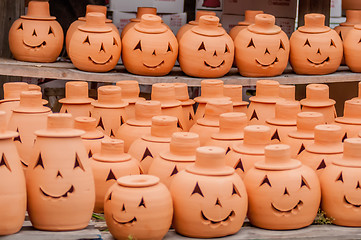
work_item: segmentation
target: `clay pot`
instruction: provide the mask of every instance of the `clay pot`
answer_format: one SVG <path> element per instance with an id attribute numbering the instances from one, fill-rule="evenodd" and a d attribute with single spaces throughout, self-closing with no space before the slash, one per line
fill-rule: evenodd
<path id="1" fill-rule="evenodd" d="M 149 169 L 149 174 L 159 177 L 160 181 L 168 188 L 169 188 L 173 179 L 178 173 L 194 163 L 196 158 L 196 150 L 200 145 L 199 138 L 198 134 L 189 132 L 175 132 L 172 136 L 170 143 L 170 147 L 169 151 L 160 152 L 159 156 L 155 158 Z"/>
<path id="2" fill-rule="evenodd" d="M 178 131 L 177 126 L 177 118 L 170 116 L 155 116 L 152 118 L 151 133 L 144 135 L 133 142 L 130 147 L 128 153 L 139 161 L 141 166 L 144 173 L 147 174 L 150 167 L 152 163 L 154 158 L 158 156 L 160 152 L 169 150 L 169 146 L 172 134 Z"/>
<path id="3" fill-rule="evenodd" d="M 360 52 L 360 49 L 358 45 L 361 37 L 361 23 L 356 25 L 355 24 L 354 29 L 353 29 L 349 31 L 347 36 L 344 40 L 344 54 L 345 62 L 352 72 L 361 72 L 361 69 L 357 61 L 358 60 L 358 56 Z"/>
<path id="4" fill-rule="evenodd" d="M 275 117 L 275 106 L 277 101 L 280 100 L 279 95 L 279 84 L 277 81 L 269 80 L 259 80 L 256 84 L 256 96 L 249 97 L 250 103 L 247 113 L 247 116 L 251 125 L 265 124 L 267 118 L 271 118 Z"/>
<path id="5" fill-rule="evenodd" d="M 247 107 L 249 103 L 245 101 L 244 102 L 242 96 L 243 94 L 242 85 L 224 85 L 224 96 L 229 97 L 230 97 L 232 102 L 233 102 L 233 110 L 234 112 L 238 112 L 247 113 Z"/>
<path id="6" fill-rule="evenodd" d="M 357 9 L 355 10 L 361 9 L 361 5 L 359 1 L 355 0 L 343 0 L 342 3 L 342 9 L 344 10 L 353 9 Z"/>
<path id="7" fill-rule="evenodd" d="M 115 239 L 123 239 L 132 238 L 142 240 L 158 240 L 163 239 L 170 227 L 172 221 L 173 209 L 171 196 L 168 190 L 163 184 L 159 182 L 159 178 L 149 175 L 133 175 L 119 178 L 116 183 L 109 190 L 106 196 L 104 209 L 106 222 L 110 232 Z"/>
<path id="8" fill-rule="evenodd" d="M 287 35 L 283 32 L 279 26 L 275 25 L 275 17 L 268 14 L 258 14 L 255 18 L 255 24 L 250 25 L 245 30 L 238 34 L 234 40 L 236 48 L 235 57 L 236 64 L 239 72 L 242 76 L 251 77 L 269 77 L 281 75 L 287 66 L 290 48 Z"/>
<path id="9" fill-rule="evenodd" d="M 30 1 L 28 5 L 28 10 L 26 15 L 22 16 L 13 23 L 9 32 L 9 47 L 14 58 L 21 61 L 36 62 L 54 62 L 62 51 L 64 37 L 61 25 L 56 21 L 54 16 L 50 16 L 49 5 L 48 1 Z"/>
<path id="10" fill-rule="evenodd" d="M 187 237 L 206 238 L 220 237 L 229 235 L 238 232 L 243 224 L 247 210 L 247 194 L 242 180 L 235 172 L 233 168 L 225 165 L 225 150 L 218 147 L 198 147 L 196 153 L 196 159 L 195 163 L 178 173 L 174 178 L 171 184 L 170 190 L 173 198 L 174 210 L 173 226 L 176 232 Z"/>
<path id="11" fill-rule="evenodd" d="M 137 9 L 136 18 L 129 19 L 130 21 L 129 23 L 125 25 L 121 32 L 121 38 L 123 38 L 125 34 L 130 28 L 134 28 L 134 25 L 140 22 L 141 21 L 141 17 L 145 14 L 150 14 L 157 15 L 157 9 L 152 7 L 138 7 Z"/>
<path id="12" fill-rule="evenodd" d="M 280 84 L 279 87 L 279 97 L 285 100 L 290 101 L 296 101 L 295 98 L 295 85 L 286 85 Z"/>
<path id="13" fill-rule="evenodd" d="M 344 143 L 344 153 L 340 158 L 332 162 L 323 173 L 320 179 L 322 194 L 322 208 L 326 213 L 328 217 L 332 217 L 333 219 L 332 223 L 337 225 L 353 227 L 361 227 L 360 221 L 359 208 L 360 204 L 359 197 L 361 161 L 361 139 L 352 138 L 350 139 L 346 139 Z"/>
<path id="14" fill-rule="evenodd" d="M 119 33 L 115 31 L 112 27 L 106 25 L 106 19 L 104 14 L 96 12 L 91 12 L 86 15 L 86 23 L 78 26 L 70 39 L 68 51 L 68 54 L 75 67 L 83 71 L 96 72 L 107 72 L 113 69 L 116 65 L 120 57 L 121 50 L 122 48 Z"/>
<path id="15" fill-rule="evenodd" d="M 178 56 L 178 43 L 172 31 L 163 24 L 162 23 L 162 19 L 158 16 L 151 14 L 143 14 L 140 22 L 135 24 L 134 27 L 129 29 L 122 39 L 123 50 L 122 55 L 123 64 L 128 72 L 139 75 L 152 76 L 160 76 L 167 75 L 172 69 Z"/>
<path id="16" fill-rule="evenodd" d="M 314 142 L 314 128 L 318 125 L 325 124 L 324 116 L 320 113 L 314 112 L 302 112 L 297 114 L 297 129 L 288 133 L 288 137 L 284 139 L 284 143 L 290 146 L 291 150 L 291 158 L 295 158 L 306 149 L 306 145 L 307 147 Z"/>
<path id="17" fill-rule="evenodd" d="M 13 142 L 13 138 L 18 136 L 18 133 L 11 131 L 6 131 L 6 113 L 0 110 L 0 150 L 1 154 L 0 169 L 0 210 L 4 219 L 0 226 L 0 235 L 9 235 L 18 232 L 22 226 L 24 221 L 26 209 L 26 187 L 24 174 L 20 162 L 20 158 Z"/>
<path id="18" fill-rule="evenodd" d="M 37 85 L 33 84 L 28 84 L 28 90 L 31 91 L 41 91 L 41 87 Z"/>
<path id="19" fill-rule="evenodd" d="M 213 133 L 217 133 L 219 130 L 219 119 L 221 114 L 224 113 L 233 112 L 233 106 L 231 101 L 226 100 L 220 101 L 222 100 L 209 100 L 206 106 L 204 117 L 197 120 L 195 124 L 191 127 L 190 132 L 194 132 L 198 134 L 200 139 L 200 145 L 203 146 L 210 140 Z"/>
<path id="20" fill-rule="evenodd" d="M 352 100 L 357 99 L 361 99 L 361 82 L 359 82 L 358 85 L 358 96 L 353 98 L 352 99 Z M 1 108 L 1 103 L 0 106 Z"/>
<path id="21" fill-rule="evenodd" d="M 189 129 L 193 126 L 194 122 L 194 109 L 193 104 L 194 106 L 195 102 L 193 99 L 189 99 L 188 89 L 188 85 L 185 83 L 174 83 L 176 98 L 178 100 L 181 102 L 183 117 L 185 124 L 183 127 L 184 132 L 185 131 L 189 131 Z"/>
<path id="22" fill-rule="evenodd" d="M 302 111 L 307 112 L 318 112 L 323 114 L 326 122 L 327 124 L 334 123 L 334 121 L 337 116 L 337 114 L 335 108 L 335 100 L 331 99 L 329 99 L 329 87 L 325 84 L 310 84 L 306 86 L 306 98 L 301 100 L 300 102 L 302 106 Z"/>
<path id="23" fill-rule="evenodd" d="M 97 119 L 97 128 L 101 131 L 107 135 L 111 137 L 115 137 L 115 133 L 116 133 L 121 125 L 125 123 L 124 119 L 126 118 L 125 115 L 126 115 L 125 108 L 128 104 L 128 103 L 122 100 L 121 88 L 117 86 L 108 85 L 106 86 L 102 86 L 98 88 L 98 100 L 92 102 L 93 107 L 91 116 Z"/>
<path id="24" fill-rule="evenodd" d="M 226 164 L 234 168 L 237 174 L 243 179 L 246 173 L 254 166 L 255 162 L 257 162 L 264 159 L 264 147 L 270 144 L 271 130 L 269 127 L 262 125 L 252 125 L 244 128 L 244 139 L 241 143 L 235 144 L 231 147 L 231 151 L 226 155 Z"/>
<path id="25" fill-rule="evenodd" d="M 335 120 L 335 124 L 341 126 L 344 132 L 345 133 L 344 138 L 353 138 L 358 137 L 358 134 L 361 130 L 361 100 L 357 99 L 353 99 L 355 100 L 349 100 L 345 101 L 344 106 L 344 113 L 343 117 L 337 117 Z"/>
<path id="26" fill-rule="evenodd" d="M 317 214 L 321 198 L 321 193 L 320 184 L 316 175 L 309 167 L 302 165 L 300 161 L 291 158 L 290 153 L 290 146 L 282 144 L 269 145 L 265 147 L 265 156 L 264 160 L 256 163 L 254 168 L 247 172 L 244 180 L 249 198 L 249 206 L 247 215 L 252 225 L 267 229 L 277 230 L 298 229 L 312 224 Z"/>
<path id="27" fill-rule="evenodd" d="M 42 105 L 42 96 L 41 92 L 35 91 L 25 91 L 20 93 L 20 103 L 18 107 L 14 109 L 9 122 L 8 129 L 12 131 L 15 131 L 20 135 L 14 138 L 15 144 L 19 153 L 23 167 L 27 168 L 31 160 L 31 154 L 33 150 L 36 137 L 34 133 L 37 130 L 46 128 L 47 117 L 51 113 L 51 109 Z"/>
<path id="28" fill-rule="evenodd" d="M 245 13 L 244 21 L 238 22 L 238 24 L 232 28 L 229 32 L 230 37 L 234 40 L 232 41 L 234 41 L 236 37 L 241 31 L 245 29 L 250 25 L 255 23 L 255 19 L 256 15 L 265 13 L 262 11 L 250 10 L 246 10 Z"/>
<path id="29" fill-rule="evenodd" d="M 342 137 L 343 139 L 343 132 L 340 126 L 329 124 L 325 125 L 316 125 L 314 132 L 314 143 L 309 145 L 310 146 L 305 146 L 305 150 L 297 156 L 297 159 L 301 161 L 305 165 L 311 167 L 317 174 L 319 178 L 323 171 L 331 164 L 333 160 L 338 159 L 342 156 L 343 148 Z"/>
<path id="30" fill-rule="evenodd" d="M 125 80 L 121 81 L 118 81 L 115 85 L 121 87 L 122 100 L 128 102 L 128 106 L 125 107 L 126 113 L 126 119 L 123 120 L 127 121 L 128 119 L 132 119 L 135 118 L 135 103 L 140 100 L 146 100 L 142 97 L 139 97 L 140 91 L 139 85 L 137 81 L 133 80 Z"/>
<path id="31" fill-rule="evenodd" d="M 324 25 L 325 19 L 325 15 L 313 13 L 304 15 L 305 25 L 298 28 L 292 35 L 290 39 L 290 63 L 296 74 L 315 75 L 320 75 L 329 74 L 335 72 L 340 65 L 343 55 L 343 44 L 341 39 L 335 30 L 330 29 L 329 27 Z"/>
<path id="32" fill-rule="evenodd" d="M 159 101 L 149 100 L 151 101 L 140 101 L 136 102 L 135 107 L 135 118 L 132 118 L 126 121 L 126 123 L 121 126 L 116 134 L 116 138 L 122 139 L 124 142 L 124 152 L 128 152 L 129 148 L 134 141 L 143 136 L 151 133 L 151 129 L 152 117 L 155 116 L 161 115 L 161 106 Z"/>
<path id="33" fill-rule="evenodd" d="M 39 130 L 35 131 L 36 141 L 32 151 L 30 164 L 26 173 L 28 200 L 28 211 L 31 223 L 36 229 L 51 231 L 60 231 L 77 230 L 87 227 L 91 218 L 94 206 L 95 198 L 95 193 L 93 176 L 84 145 L 80 136 L 85 132 L 73 128 L 73 120 L 71 114 L 58 113 L 49 115 L 46 129 Z"/>
<path id="34" fill-rule="evenodd" d="M 101 149 L 100 153 L 94 153 L 92 157 L 90 158 L 90 162 L 94 177 L 95 189 L 96 196 L 95 201 L 94 212 L 100 213 L 104 211 L 104 201 L 106 194 L 108 190 L 115 182 L 119 178 L 123 176 L 140 174 L 141 170 L 139 164 L 137 160 L 131 157 L 132 156 L 124 152 L 124 141 L 117 139 L 106 139 L 101 141 Z"/>
<path id="35" fill-rule="evenodd" d="M 83 81 L 68 81 L 65 86 L 65 98 L 60 99 L 59 101 L 62 105 L 60 112 L 63 113 L 72 113 L 73 118 L 80 117 L 87 117 L 91 115 L 91 111 L 93 107 L 91 103 L 94 99 L 88 97 L 88 83 Z"/>

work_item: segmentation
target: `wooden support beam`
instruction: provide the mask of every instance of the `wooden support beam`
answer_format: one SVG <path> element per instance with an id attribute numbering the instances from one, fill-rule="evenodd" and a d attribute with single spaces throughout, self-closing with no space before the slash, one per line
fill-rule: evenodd
<path id="1" fill-rule="evenodd" d="M 299 0 L 299 9 L 298 22 L 298 26 L 303 26 L 304 24 L 304 15 L 308 13 L 320 13 L 325 15 L 326 16 L 325 25 L 328 26 L 330 21 L 330 4 L 331 0 Z"/>

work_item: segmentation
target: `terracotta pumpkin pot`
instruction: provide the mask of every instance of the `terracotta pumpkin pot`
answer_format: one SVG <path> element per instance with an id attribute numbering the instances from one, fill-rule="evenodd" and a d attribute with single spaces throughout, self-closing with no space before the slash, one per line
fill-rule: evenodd
<path id="1" fill-rule="evenodd" d="M 9 32 L 9 46 L 14 58 L 21 61 L 38 62 L 54 62 L 62 51 L 64 37 L 61 25 L 56 21 L 54 16 L 50 16 L 49 5 L 48 1 L 29 1 L 28 10 L 26 15 L 22 16 L 13 23 Z"/>
<path id="2" fill-rule="evenodd" d="M 78 26 L 76 31 L 74 31 L 69 43 L 68 55 L 75 67 L 83 71 L 98 72 L 106 72 L 112 70 L 116 65 L 120 57 L 121 49 L 122 49 L 120 37 L 118 32 L 114 31 L 114 29 L 106 24 L 106 19 L 104 14 L 96 12 L 91 12 L 86 15 L 86 23 Z"/>
<path id="3" fill-rule="evenodd" d="M 33 148 L 31 156 L 31 162 L 26 173 L 28 200 L 28 211 L 31 223 L 36 229 L 51 231 L 60 231 L 75 230 L 84 228 L 88 225 L 92 215 L 95 199 L 95 193 L 93 176 L 84 145 L 80 136 L 85 132 L 73 128 L 73 122 L 71 114 L 60 113 L 49 115 L 46 129 L 38 130 L 35 133 L 37 139 Z"/>
<path id="4" fill-rule="evenodd" d="M 182 38 L 179 41 L 179 55 L 178 60 L 181 68 L 184 73 L 190 76 L 208 78 L 214 78 L 221 77 L 228 73 L 232 66 L 234 55 L 234 44 L 231 38 L 224 29 L 218 26 L 219 22 L 219 18 L 215 16 L 206 15 L 200 17 L 199 24 L 183 34 Z"/>
<path id="5" fill-rule="evenodd" d="M 263 11 L 251 10 L 246 10 L 244 16 L 244 21 L 238 22 L 237 25 L 232 28 L 229 32 L 229 34 L 233 41 L 234 41 L 236 37 L 241 31 L 245 29 L 250 25 L 255 23 L 255 19 L 256 15 L 265 13 Z"/>
<path id="6" fill-rule="evenodd" d="M 338 159 L 342 156 L 343 150 L 343 145 L 342 141 L 343 136 L 343 132 L 340 126 L 328 124 L 326 125 L 316 125 L 314 132 L 314 143 L 309 145 L 310 146 L 305 146 L 305 150 L 297 156 L 297 159 L 301 161 L 305 165 L 311 167 L 317 174 L 319 178 L 324 170 L 331 164 L 333 160 Z"/>
<path id="7" fill-rule="evenodd" d="M 262 125 L 252 125 L 244 128 L 244 138 L 243 142 L 233 145 L 230 152 L 226 156 L 226 164 L 234 168 L 237 174 L 243 179 L 246 173 L 254 166 L 255 162 L 257 162 L 264 159 L 264 147 L 270 144 L 271 130 L 269 127 Z"/>
<path id="8" fill-rule="evenodd" d="M 9 235 L 18 232 L 22 226 L 24 221 L 26 209 L 26 187 L 24 173 L 21 166 L 19 156 L 15 145 L 13 142 L 13 138 L 18 136 L 18 133 L 11 131 L 6 131 L 6 113 L 0 110 L 0 151 L 1 155 L 0 166 L 0 210 L 4 219 L 1 221 L 0 228 L 0 235 Z"/>
<path id="9" fill-rule="evenodd" d="M 123 120 L 127 121 L 129 119 L 135 118 L 135 103 L 140 100 L 145 100 L 145 98 L 141 97 L 139 97 L 140 91 L 139 85 L 137 81 L 135 80 L 125 80 L 121 81 L 118 81 L 115 85 L 121 87 L 122 100 L 128 102 L 128 106 L 125 107 L 126 114 L 126 118 Z"/>
<path id="10" fill-rule="evenodd" d="M 344 113 L 343 117 L 337 117 L 335 120 L 335 124 L 341 126 L 344 132 L 345 133 L 344 138 L 353 138 L 358 137 L 358 134 L 361 130 L 361 100 L 359 99 L 355 99 L 353 100 L 349 100 L 345 101 L 344 106 Z"/>
<path id="11" fill-rule="evenodd" d="M 243 89 L 242 85 L 224 85 L 224 94 L 226 97 L 230 97 L 232 102 L 233 102 L 233 110 L 234 112 L 238 112 L 247 113 L 247 108 L 249 103 L 245 101 L 243 101 Z"/>
<path id="12" fill-rule="evenodd" d="M 229 235 L 238 232 L 243 224 L 247 210 L 247 194 L 242 180 L 235 172 L 233 168 L 225 165 L 225 150 L 218 147 L 199 147 L 196 152 L 196 159 L 195 163 L 178 173 L 174 178 L 171 184 L 170 190 L 173 198 L 174 210 L 173 226 L 176 232 L 187 237 L 206 238 L 220 237 Z"/>
<path id="13" fill-rule="evenodd" d="M 359 1 L 355 0 L 343 0 L 342 3 L 342 8 L 343 10 L 354 9 L 361 9 L 361 5 Z"/>
<path id="14" fill-rule="evenodd" d="M 248 171 L 244 179 L 249 198 L 249 206 L 247 215 L 252 225 L 263 228 L 275 230 L 298 229 L 312 224 L 317 214 L 321 198 L 321 191 L 319 182 L 316 174 L 308 167 L 301 164 L 301 162 L 290 157 L 290 146 L 281 144 L 270 145 L 265 147 L 265 157 L 263 161 L 255 163 L 255 167 Z"/>
<path id="15" fill-rule="evenodd" d="M 160 240 L 166 235 L 171 225 L 173 213 L 172 199 L 168 190 L 163 184 L 159 182 L 159 178 L 149 175 L 133 175 L 119 178 L 115 184 L 110 188 L 106 196 L 104 209 L 106 222 L 110 232 L 115 239 L 123 239 L 132 238 L 142 240 Z"/>
<path id="16" fill-rule="evenodd" d="M 325 15 L 313 13 L 304 15 L 305 25 L 298 28 L 292 35 L 290 39 L 290 62 L 293 69 L 297 74 L 316 75 L 330 74 L 336 71 L 340 65 L 343 55 L 343 44 L 341 39 L 335 30 L 330 29 L 329 27 L 324 25 L 325 19 Z"/>
<path id="17" fill-rule="evenodd" d="M 357 62 L 358 57 L 357 57 L 360 52 L 360 49 L 358 45 L 358 41 L 360 40 L 361 36 L 361 23 L 356 25 L 355 24 L 354 29 L 353 29 L 349 31 L 347 36 L 344 40 L 344 53 L 345 61 L 346 65 L 350 68 L 351 71 L 356 72 L 361 72 L 361 68 Z"/>
<path id="18" fill-rule="evenodd" d="M 168 188 L 169 188 L 172 181 L 175 176 L 181 171 L 195 162 L 196 157 L 196 150 L 200 145 L 199 138 L 198 134 L 189 132 L 177 132 L 173 134 L 170 143 L 169 151 L 160 152 L 159 156 L 155 157 L 154 160 L 149 169 L 149 174 L 159 177 L 160 181 Z"/>
<path id="19" fill-rule="evenodd" d="M 143 14 L 140 22 L 135 24 L 134 27 L 129 29 L 122 39 L 123 50 L 122 55 L 123 64 L 128 72 L 139 75 L 152 76 L 160 76 L 167 75 L 172 69 L 178 56 L 178 43 L 172 31 L 163 24 L 162 23 L 162 19 L 158 16 L 151 14 Z"/>
<path id="20" fill-rule="evenodd" d="M 275 17 L 268 14 L 258 14 L 255 18 L 255 24 L 250 25 L 243 31 L 238 34 L 234 40 L 235 46 L 235 58 L 237 67 L 240 74 L 247 77 L 269 77 L 281 75 L 287 66 L 290 48 L 287 35 L 283 32 L 279 26 L 275 25 Z"/>
<path id="21" fill-rule="evenodd" d="M 185 126 L 184 124 L 183 129 L 185 131 L 189 131 L 189 129 L 193 126 L 194 122 L 194 110 L 193 106 L 196 102 L 192 99 L 189 99 L 188 89 L 188 85 L 185 83 L 174 83 L 176 98 L 176 99 L 180 101 L 181 103 L 183 118 L 185 122 Z"/>
<path id="22" fill-rule="evenodd" d="M 126 24 L 123 28 L 121 32 L 121 38 L 123 38 L 125 34 L 129 29 L 134 28 L 134 25 L 140 22 L 141 21 L 141 17 L 145 14 L 150 14 L 157 15 L 157 9 L 152 7 L 137 7 L 137 9 L 136 18 L 129 19 L 130 22 Z"/>

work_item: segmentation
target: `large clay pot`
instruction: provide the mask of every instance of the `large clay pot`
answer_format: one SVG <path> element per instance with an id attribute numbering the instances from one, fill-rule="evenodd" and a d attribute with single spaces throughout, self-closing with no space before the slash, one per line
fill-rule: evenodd
<path id="1" fill-rule="evenodd" d="M 354 9 L 358 10 L 361 9 L 361 5 L 359 1 L 355 0 L 343 0 L 342 3 L 342 8 L 343 10 Z"/>
<path id="2" fill-rule="evenodd" d="M 62 51 L 64 37 L 61 25 L 56 21 L 54 16 L 50 16 L 49 4 L 48 1 L 30 1 L 28 5 L 28 10 L 26 15 L 22 16 L 13 23 L 9 32 L 9 46 L 14 58 L 21 61 L 38 62 L 54 62 Z"/>
<path id="3" fill-rule="evenodd" d="M 169 188 L 171 183 L 173 179 L 179 172 L 183 170 L 187 167 L 195 162 L 196 157 L 196 150 L 200 145 L 199 138 L 198 134 L 189 132 L 177 132 L 173 134 L 170 143 L 170 147 L 169 151 L 160 152 L 159 156 L 155 157 L 154 160 L 149 169 L 149 174 L 159 177 L 160 181 L 164 184 Z"/>
<path id="4" fill-rule="evenodd" d="M 88 97 L 88 83 L 84 81 L 68 81 L 65 86 L 65 98 L 60 99 L 59 101 L 62 105 L 60 112 L 63 113 L 72 113 L 73 118 L 80 117 L 88 117 L 91 115 L 91 111 L 93 107 L 90 103 L 95 100 Z"/>
<path id="5" fill-rule="evenodd" d="M 335 120 L 335 124 L 341 126 L 344 132 L 345 133 L 344 138 L 353 138 L 358 137 L 358 134 L 361 130 L 361 99 L 352 99 L 354 100 L 349 100 L 345 101 L 344 106 L 344 113 L 343 117 L 337 117 Z"/>
<path id="6" fill-rule="evenodd" d="M 108 190 L 115 182 L 119 178 L 123 176 L 140 174 L 141 170 L 139 164 L 137 160 L 131 157 L 131 155 L 124 153 L 124 141 L 116 139 L 106 139 L 101 142 L 101 149 L 100 153 L 94 153 L 90 160 L 90 164 L 94 175 L 95 191 L 96 196 L 95 201 L 94 212 L 100 213 L 104 211 L 104 202 L 105 196 Z"/>
<path id="7" fill-rule="evenodd" d="M 155 157 L 156 157 L 160 154 L 158 153 L 169 150 L 170 141 L 173 133 L 178 131 L 177 126 L 177 118 L 170 116 L 155 116 L 152 118 L 151 133 L 144 135 L 133 142 L 130 147 L 128 153 L 139 161 L 141 166 L 144 173 L 147 174 L 150 167 Z"/>
<path id="8" fill-rule="evenodd" d="M 128 72 L 139 75 L 152 76 L 160 76 L 167 75 L 172 69 L 178 56 L 178 42 L 171 30 L 164 25 L 160 17 L 152 14 L 143 14 L 140 22 L 135 24 L 134 27 L 129 29 L 122 39 L 123 50 L 122 55 L 123 64 Z"/>
<path id="9" fill-rule="evenodd" d="M 254 166 L 255 162 L 257 162 L 264 159 L 264 147 L 270 144 L 271 130 L 269 127 L 262 125 L 252 125 L 244 128 L 244 138 L 243 142 L 233 145 L 230 152 L 226 156 L 226 164 L 234 168 L 237 174 L 244 178 L 245 174 Z"/>
<path id="10" fill-rule="evenodd" d="M 193 106 L 196 102 L 192 99 L 189 99 L 188 89 L 188 85 L 185 83 L 174 83 L 176 98 L 178 100 L 181 102 L 183 117 L 185 124 L 183 127 L 184 132 L 185 131 L 189 131 L 189 129 L 193 126 L 194 122 L 194 110 Z"/>
<path id="11" fill-rule="evenodd" d="M 265 156 L 264 160 L 256 163 L 254 168 L 248 171 L 244 179 L 249 199 L 248 217 L 252 225 L 263 228 L 275 230 L 298 229 L 312 224 L 317 214 L 321 198 L 321 191 L 319 182 L 316 174 L 308 167 L 301 164 L 301 162 L 290 157 L 290 146 L 281 144 L 270 145 L 265 147 Z"/>
<path id="12" fill-rule="evenodd" d="M 245 29 L 250 25 L 255 23 L 255 19 L 256 15 L 265 13 L 263 11 L 251 10 L 246 10 L 244 16 L 244 21 L 238 22 L 237 25 L 232 28 L 229 32 L 229 34 L 233 41 L 234 41 L 239 32 L 240 32 Z"/>
<path id="13" fill-rule="evenodd" d="M 51 231 L 58 231 L 75 230 L 84 228 L 88 225 L 92 215 L 95 199 L 94 181 L 92 172 L 84 145 L 80 136 L 85 132 L 73 128 L 73 120 L 71 114 L 60 113 L 49 115 L 46 129 L 38 130 L 34 133 L 37 137 L 31 156 L 31 161 L 28 169 L 26 173 L 28 200 L 28 211 L 30 220 L 33 226 L 37 229 Z"/>
<path id="14" fill-rule="evenodd" d="M 106 86 L 102 86 L 98 88 L 98 100 L 92 102 L 93 107 L 91 116 L 95 118 L 98 122 L 97 127 L 100 131 L 104 132 L 107 135 L 111 137 L 115 137 L 115 133 L 117 133 L 119 127 L 125 123 L 124 119 L 126 114 L 125 107 L 129 104 L 122 100 L 121 88 L 117 86 L 108 85 Z"/>
<path id="15" fill-rule="evenodd" d="M 151 14 L 156 15 L 157 13 L 157 9 L 153 7 L 138 7 L 137 9 L 136 18 L 129 19 L 130 21 L 129 23 L 125 25 L 121 32 L 121 38 L 123 38 L 125 34 L 129 29 L 134 28 L 134 25 L 140 22 L 141 21 L 141 17 L 145 14 Z"/>
<path id="16" fill-rule="evenodd" d="M 225 150 L 218 147 L 207 147 L 197 148 L 196 154 L 196 159 L 195 163 L 178 173 L 174 178 L 171 184 L 170 190 L 173 198 L 174 210 L 173 226 L 176 232 L 187 237 L 206 238 L 220 237 L 230 235 L 239 231 L 243 224 L 247 210 L 247 194 L 242 180 L 235 172 L 233 168 L 225 165 Z"/>
<path id="17" fill-rule="evenodd" d="M 304 15 L 305 25 L 298 28 L 292 35 L 290 39 L 290 62 L 293 69 L 297 74 L 316 75 L 330 74 L 336 71 L 340 65 L 343 55 L 343 44 L 341 39 L 335 30 L 330 29 L 329 27 L 324 25 L 325 19 L 325 15 L 313 13 Z"/>
<path id="18" fill-rule="evenodd" d="M 17 148 L 24 168 L 27 168 L 31 161 L 31 154 L 33 150 L 36 138 L 34 132 L 37 130 L 46 128 L 47 117 L 51 112 L 50 108 L 42 106 L 42 96 L 41 92 L 35 91 L 26 91 L 20 93 L 20 103 L 18 107 L 14 109 L 9 122 L 8 128 L 9 130 L 18 132 L 20 135 L 14 138 L 15 144 Z"/>
<path id="19" fill-rule="evenodd" d="M 351 71 L 356 72 L 361 72 L 361 69 L 358 63 L 358 56 L 360 52 L 359 41 L 361 37 L 361 23 L 356 25 L 355 24 L 354 29 L 353 29 L 349 31 L 347 36 L 344 40 L 344 56 L 346 65 L 350 68 Z"/>
<path id="20" fill-rule="evenodd" d="M 126 115 L 124 120 L 126 121 L 129 119 L 135 118 L 135 103 L 140 100 L 146 100 L 142 97 L 139 97 L 140 91 L 139 85 L 137 81 L 135 80 L 125 80 L 121 81 L 118 81 L 115 85 L 121 87 L 122 100 L 126 102 L 128 102 L 128 106 L 125 107 Z"/>
<path id="21" fill-rule="evenodd" d="M 18 133 L 6 130 L 6 113 L 0 110 L 0 151 L 1 155 L 0 166 L 0 210 L 3 218 L 0 225 L 0 235 L 9 235 L 18 232 L 21 228 L 24 221 L 26 209 L 26 187 L 24 174 L 20 162 L 20 158 L 14 143 L 13 142 L 13 138 L 18 136 Z"/>
<path id="22" fill-rule="evenodd" d="M 302 106 L 302 111 L 307 112 L 318 112 L 323 114 L 326 122 L 328 124 L 332 124 L 337 116 L 335 108 L 335 100 L 329 98 L 329 87 L 325 84 L 310 84 L 306 86 L 306 98 L 301 100 L 300 102 Z"/>
<path id="23" fill-rule="evenodd" d="M 168 190 L 163 184 L 159 182 L 159 178 L 149 175 L 133 175 L 119 178 L 115 184 L 110 188 L 106 196 L 104 209 L 106 222 L 110 232 L 115 239 L 121 239 L 160 240 L 164 238 L 170 227 L 172 222 L 173 210 L 172 199 Z"/>
<path id="24" fill-rule="evenodd" d="M 136 102 L 135 107 L 135 117 L 130 119 L 126 121 L 127 122 L 120 127 L 115 135 L 117 139 L 122 139 L 124 142 L 124 152 L 128 152 L 129 148 L 134 141 L 143 136 L 151 133 L 151 129 L 152 117 L 155 116 L 161 115 L 161 105 L 159 101 L 149 100 L 151 101 L 140 101 Z"/>
<path id="25" fill-rule="evenodd" d="M 287 35 L 283 32 L 279 26 L 275 25 L 275 17 L 268 14 L 258 14 L 255 18 L 255 24 L 250 25 L 243 31 L 238 34 L 234 40 L 235 46 L 235 58 L 237 67 L 240 74 L 247 77 L 269 77 L 281 75 L 287 66 L 290 48 L 289 41 Z"/>
<path id="26" fill-rule="evenodd" d="M 120 57 L 121 50 L 122 48 L 119 33 L 106 24 L 106 18 L 104 14 L 96 12 L 91 12 L 86 15 L 86 23 L 78 26 L 71 38 L 69 44 L 68 54 L 75 67 L 83 71 L 96 72 L 107 72 L 113 69 L 116 65 Z"/>
<path id="27" fill-rule="evenodd" d="M 247 108 L 249 103 L 245 101 L 243 101 L 243 89 L 242 85 L 224 85 L 224 96 L 229 97 L 230 97 L 232 102 L 233 102 L 233 110 L 234 112 L 238 112 L 247 113 Z"/>

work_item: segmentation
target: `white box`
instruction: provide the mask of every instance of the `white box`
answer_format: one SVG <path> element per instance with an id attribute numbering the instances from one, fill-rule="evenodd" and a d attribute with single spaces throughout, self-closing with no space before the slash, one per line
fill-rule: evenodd
<path id="1" fill-rule="evenodd" d="M 212 10 L 210 11 L 217 10 L 222 10 L 223 8 L 223 1 L 225 0 L 196 0 L 196 9 L 201 10 Z"/>
<path id="2" fill-rule="evenodd" d="M 136 13 L 123 12 L 119 11 L 112 11 L 112 18 L 113 22 L 118 29 L 120 33 L 121 32 L 125 25 L 129 23 L 131 18 L 136 18 Z"/>
<path id="3" fill-rule="evenodd" d="M 168 25 L 175 35 L 176 35 L 181 26 L 184 26 L 182 25 L 186 24 L 187 18 L 187 13 L 183 12 L 185 13 L 167 14 L 159 14 L 159 16 L 163 18 L 164 23 Z"/>
<path id="4" fill-rule="evenodd" d="M 330 20 L 330 28 L 334 29 L 337 26 L 339 26 L 339 24 L 345 22 L 346 20 L 346 18 L 344 17 L 331 17 Z"/>
<path id="5" fill-rule="evenodd" d="M 110 0 L 110 9 L 114 11 L 131 12 L 136 12 L 138 7 L 153 7 L 157 8 L 157 13 L 176 13 L 183 12 L 184 10 L 184 0 Z"/>
<path id="6" fill-rule="evenodd" d="M 331 0 L 330 5 L 331 5 L 330 12 L 330 17 L 341 17 L 342 15 L 342 0 Z"/>

